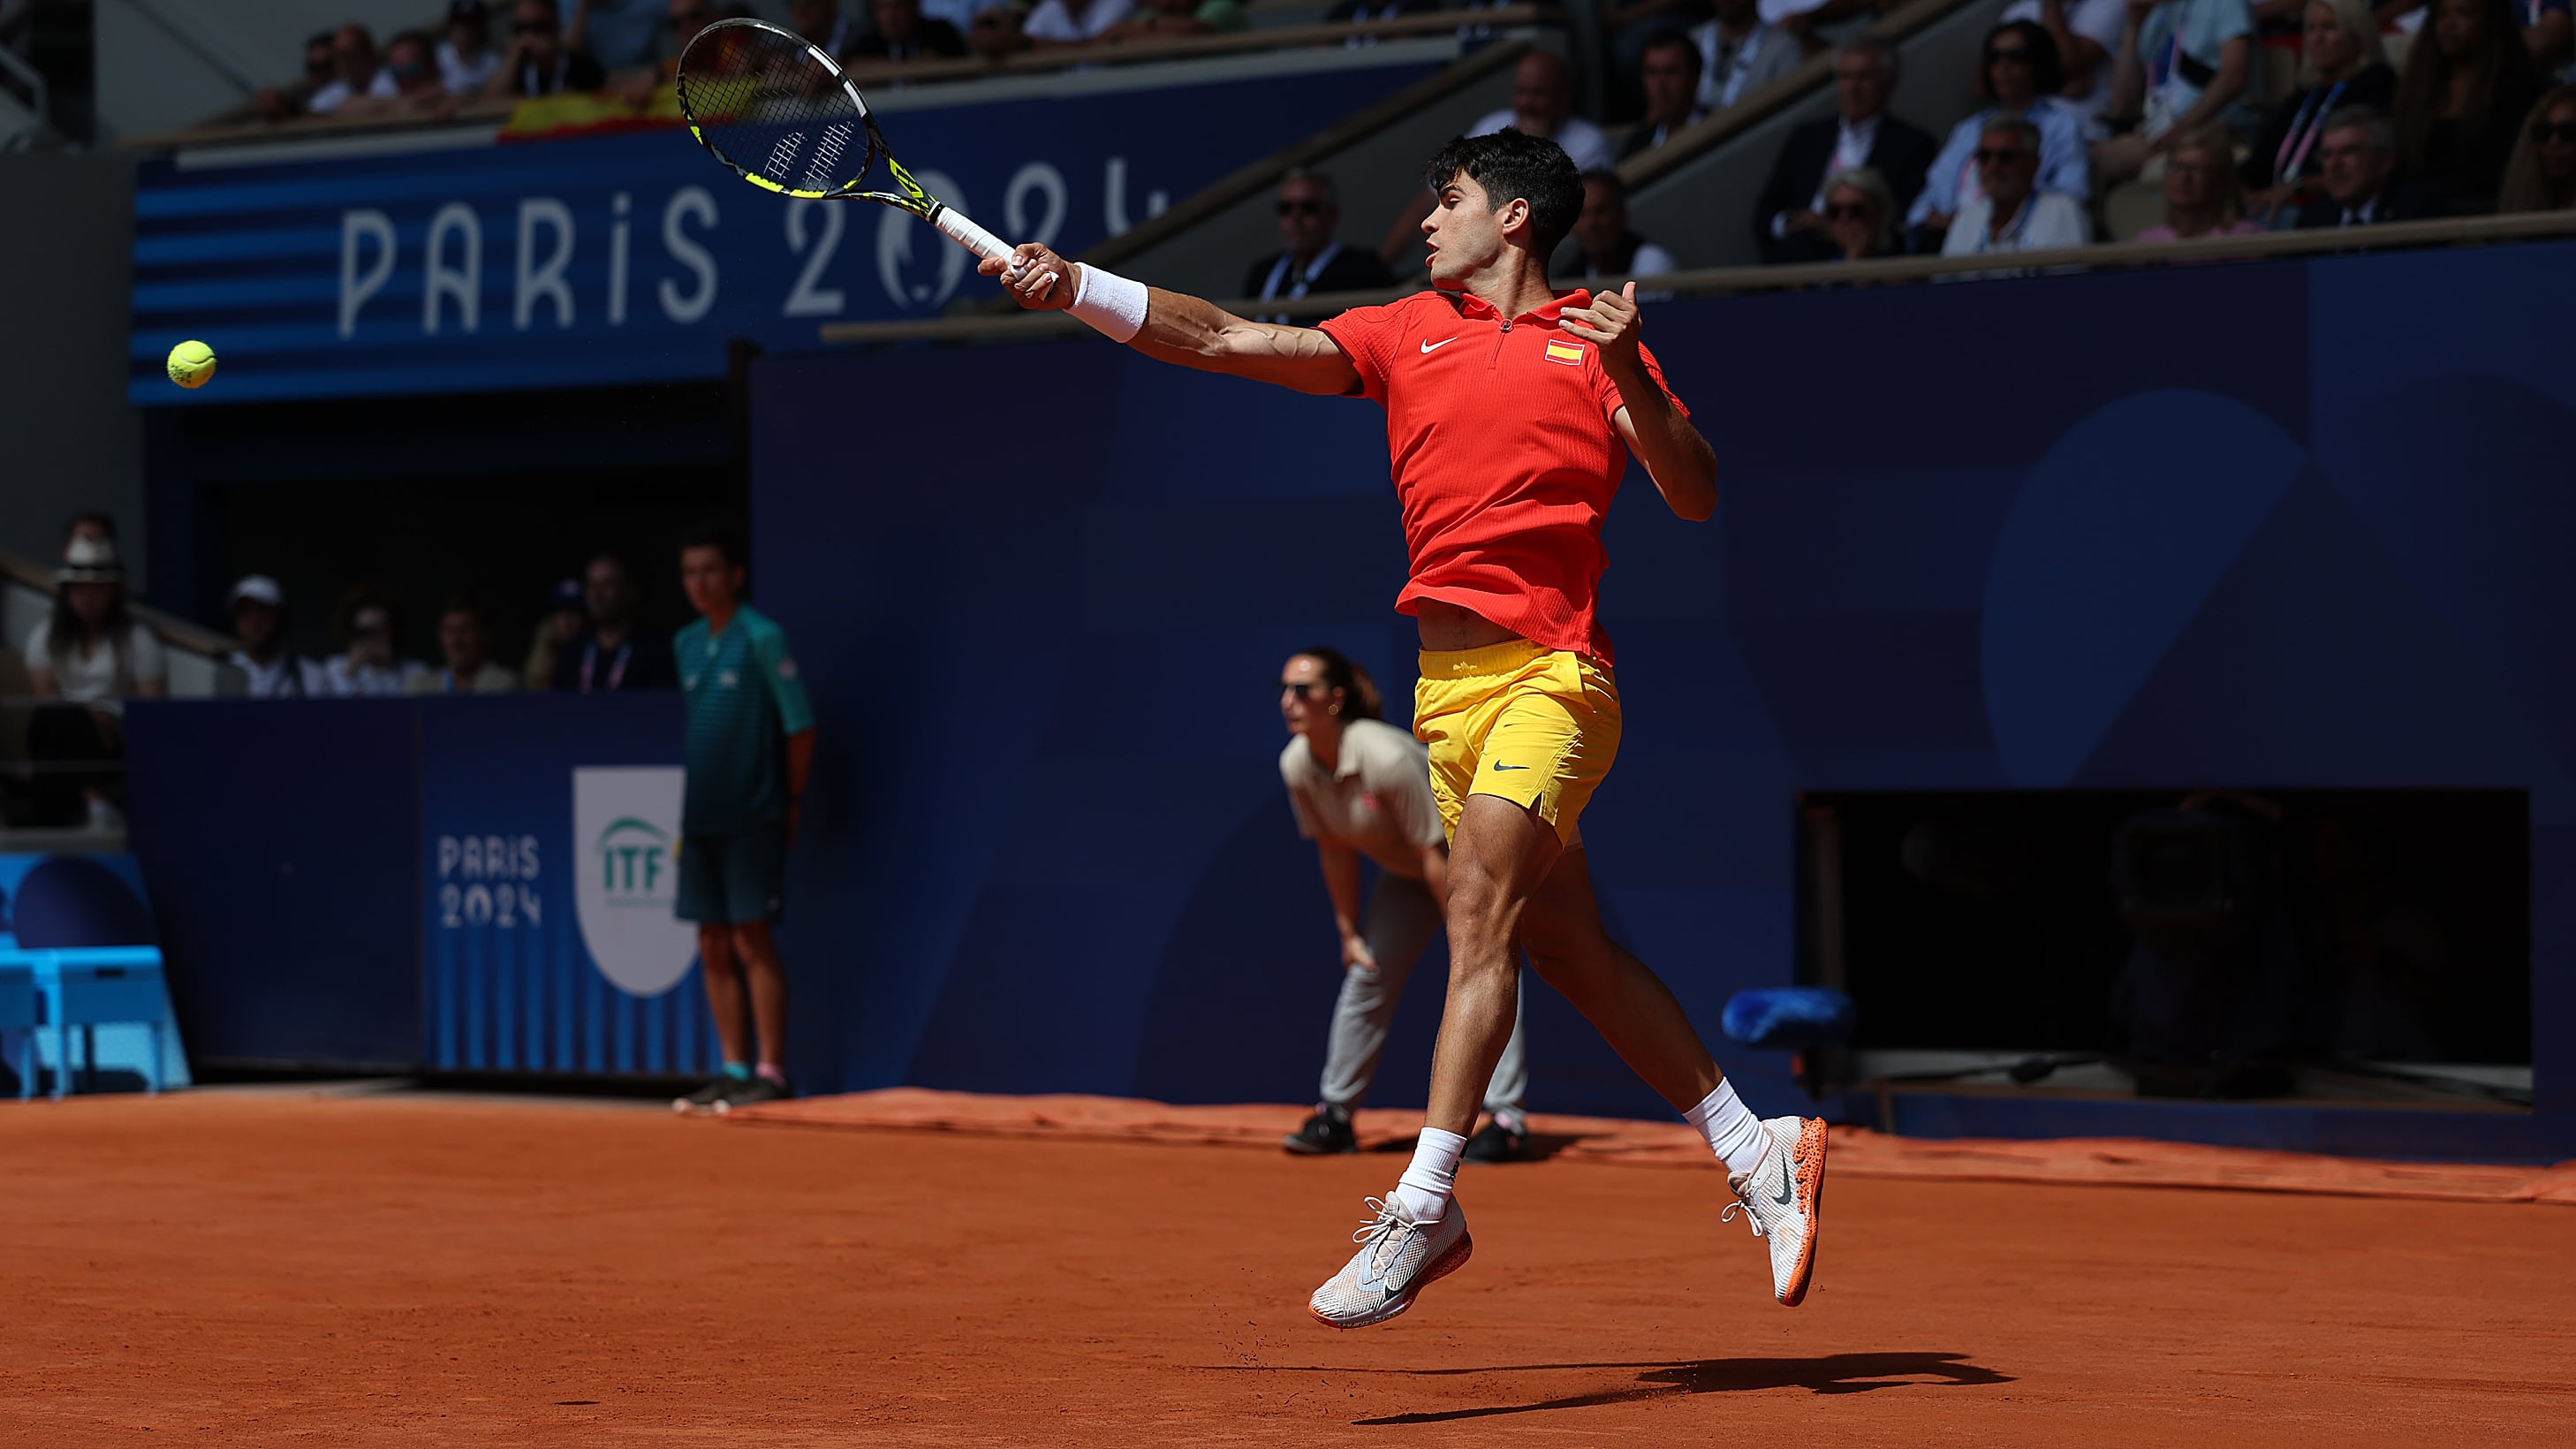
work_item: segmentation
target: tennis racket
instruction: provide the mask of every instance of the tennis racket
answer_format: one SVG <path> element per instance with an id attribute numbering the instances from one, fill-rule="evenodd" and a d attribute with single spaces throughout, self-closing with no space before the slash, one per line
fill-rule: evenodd
<path id="1" fill-rule="evenodd" d="M 959 212 L 928 194 L 893 156 L 860 91 L 831 57 L 793 32 L 755 19 L 729 19 L 708 25 L 694 38 L 680 59 L 675 80 L 679 103 L 693 136 L 721 163 L 748 182 L 784 196 L 812 199 L 864 199 L 912 212 L 980 256 L 1011 262 L 1012 248 Z M 898 191 L 862 190 L 880 159 Z"/>

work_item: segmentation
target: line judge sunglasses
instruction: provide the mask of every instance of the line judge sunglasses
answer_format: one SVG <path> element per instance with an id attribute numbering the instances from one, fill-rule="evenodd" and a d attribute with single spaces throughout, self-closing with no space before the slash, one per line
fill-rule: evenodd
<path id="1" fill-rule="evenodd" d="M 2531 136 L 2535 143 L 2545 143 L 2553 140 L 2563 143 L 2576 143 L 2576 120 L 2553 120 L 2544 119 L 2533 122 L 2530 128 Z"/>

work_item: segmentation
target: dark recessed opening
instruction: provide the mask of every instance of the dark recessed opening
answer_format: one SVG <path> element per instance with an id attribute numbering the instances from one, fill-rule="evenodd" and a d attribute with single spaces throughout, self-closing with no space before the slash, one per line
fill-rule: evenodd
<path id="1" fill-rule="evenodd" d="M 1812 794 L 1801 799 L 1806 979 L 1848 990 L 1860 1009 L 1853 1046 L 1820 1064 L 1834 1086 L 1886 1079 L 2181 1097 L 2529 1102 L 2531 1061 L 2527 797 L 2520 791 L 2231 790 L 2191 792 L 1885 792 Z"/>

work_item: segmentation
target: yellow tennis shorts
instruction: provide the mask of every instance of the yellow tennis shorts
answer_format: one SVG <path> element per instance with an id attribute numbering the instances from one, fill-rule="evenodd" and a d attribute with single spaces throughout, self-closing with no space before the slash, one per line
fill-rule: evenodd
<path id="1" fill-rule="evenodd" d="M 1615 758 L 1623 718 L 1612 669 L 1587 656 L 1517 640 L 1471 650 L 1421 653 L 1413 728 L 1428 749 L 1432 787 L 1453 845 L 1466 797 L 1490 794 L 1536 810 L 1568 847 L 1579 842 L 1578 818 Z"/>

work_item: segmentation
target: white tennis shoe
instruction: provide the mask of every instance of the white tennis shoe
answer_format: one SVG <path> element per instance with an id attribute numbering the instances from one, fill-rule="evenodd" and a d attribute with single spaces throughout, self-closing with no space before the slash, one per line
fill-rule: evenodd
<path id="1" fill-rule="evenodd" d="M 1762 1125 L 1772 1142 L 1753 1172 L 1730 1175 L 1729 1184 L 1738 1199 L 1721 1213 L 1721 1222 L 1732 1221 L 1738 1210 L 1745 1213 L 1755 1236 L 1764 1239 L 1769 1250 L 1777 1301 L 1786 1306 L 1797 1306 L 1807 1293 L 1812 1273 L 1826 1157 L 1827 1129 L 1823 1120 L 1788 1116 L 1764 1120 Z"/>
<path id="2" fill-rule="evenodd" d="M 1335 1328 L 1356 1328 L 1385 1322 L 1407 1311 L 1423 1288 L 1463 1266 L 1473 1251 L 1461 1206 L 1453 1198 L 1443 1218 L 1428 1224 L 1416 1222 L 1390 1192 L 1388 1199 L 1366 1198 L 1376 1217 L 1351 1235 L 1362 1247 L 1339 1273 L 1317 1289 L 1310 1299 L 1310 1313 L 1319 1321 Z"/>

